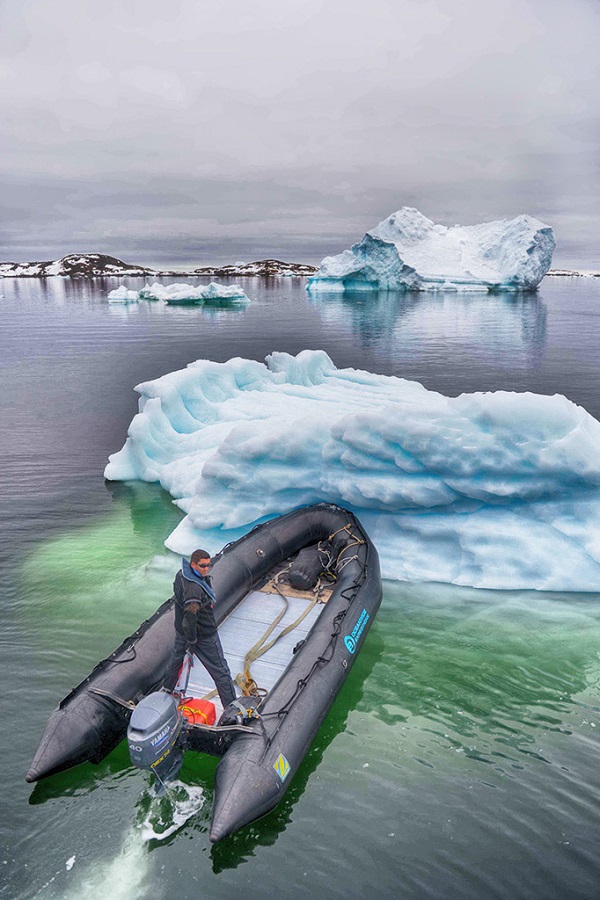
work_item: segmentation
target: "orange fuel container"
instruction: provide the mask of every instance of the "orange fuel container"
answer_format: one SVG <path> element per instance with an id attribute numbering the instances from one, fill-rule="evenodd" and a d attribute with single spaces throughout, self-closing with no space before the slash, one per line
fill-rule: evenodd
<path id="1" fill-rule="evenodd" d="M 183 702 L 179 705 L 179 709 L 187 719 L 190 724 L 200 724 L 213 725 L 216 720 L 216 709 L 214 704 L 208 700 L 196 698 L 185 698 Z"/>

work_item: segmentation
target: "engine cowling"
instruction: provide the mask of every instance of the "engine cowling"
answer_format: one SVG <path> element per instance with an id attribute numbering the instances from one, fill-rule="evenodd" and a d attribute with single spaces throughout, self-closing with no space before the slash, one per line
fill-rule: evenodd
<path id="1" fill-rule="evenodd" d="M 155 692 L 144 697 L 133 711 L 127 731 L 127 739 L 131 761 L 135 766 L 155 773 L 161 785 L 176 775 L 183 761 L 183 755 L 179 740 L 182 727 L 182 717 L 175 700 L 170 694 L 163 692 Z"/>

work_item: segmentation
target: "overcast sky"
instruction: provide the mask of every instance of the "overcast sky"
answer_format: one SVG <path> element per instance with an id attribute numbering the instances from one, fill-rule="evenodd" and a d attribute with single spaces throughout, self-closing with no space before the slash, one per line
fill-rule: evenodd
<path id="1" fill-rule="evenodd" d="M 205 0 L 0 0 L 0 261 L 56 258 L 74 250 L 107 252 L 140 263 L 167 264 L 248 260 L 272 255 L 295 261 L 318 262 L 324 255 L 344 249 L 391 212 L 406 204 L 445 224 L 467 224 L 528 213 L 553 226 L 558 242 L 553 264 L 600 268 L 600 3 L 591 0 Z"/>

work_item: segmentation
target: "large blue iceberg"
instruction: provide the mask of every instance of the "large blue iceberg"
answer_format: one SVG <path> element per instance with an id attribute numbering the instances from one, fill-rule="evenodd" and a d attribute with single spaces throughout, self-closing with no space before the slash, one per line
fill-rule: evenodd
<path id="1" fill-rule="evenodd" d="M 187 515 L 165 543 L 172 549 L 186 554 L 198 545 L 214 551 L 255 523 L 300 505 L 325 500 L 353 508 L 377 544 L 386 578 L 415 581 L 437 581 L 488 588 L 596 591 L 600 588 L 600 423 L 565 397 L 501 392 L 465 394 L 452 399 L 403 379 L 350 369 L 337 369 L 324 351 L 304 351 L 296 357 L 274 352 L 264 363 L 238 358 L 222 363 L 202 360 L 136 388 L 141 393 L 140 410 L 131 422 L 125 446 L 111 457 L 104 474 L 109 479 L 159 481 Z"/>
<path id="2" fill-rule="evenodd" d="M 307 288 L 310 292 L 338 292 L 364 290 L 493 290 L 534 290 L 550 267 L 555 244 L 552 228 L 525 214 L 511 219 L 468 226 L 448 227 L 435 223 L 413 208 L 403 207 L 366 233 L 362 240 L 341 254 L 323 259 L 319 271 L 309 281 Z"/>

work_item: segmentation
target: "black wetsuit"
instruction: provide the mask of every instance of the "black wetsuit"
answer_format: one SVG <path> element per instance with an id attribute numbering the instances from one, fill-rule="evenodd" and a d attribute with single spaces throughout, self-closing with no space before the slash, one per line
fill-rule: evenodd
<path id="1" fill-rule="evenodd" d="M 203 578 L 190 569 L 189 564 L 184 563 L 183 569 L 177 573 L 174 583 L 176 639 L 164 684 L 168 691 L 175 687 L 185 652 L 188 647 L 200 660 L 214 681 L 224 708 L 235 700 L 235 692 L 228 664 L 225 659 L 215 620 L 213 608 L 214 593 L 209 575 Z M 190 608 L 192 604 L 197 604 L 197 609 Z"/>

